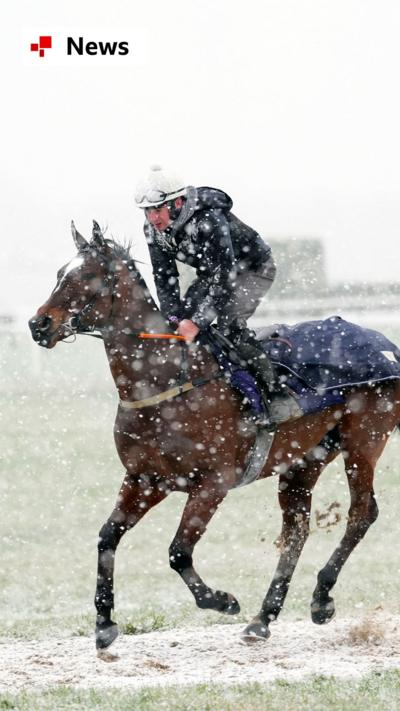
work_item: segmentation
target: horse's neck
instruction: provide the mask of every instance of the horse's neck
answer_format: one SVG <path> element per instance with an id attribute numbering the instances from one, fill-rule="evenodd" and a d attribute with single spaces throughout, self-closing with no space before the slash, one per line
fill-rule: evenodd
<path id="1" fill-rule="evenodd" d="M 166 331 L 170 330 L 168 323 L 163 317 L 150 293 L 146 284 L 136 267 L 132 265 L 129 266 L 121 262 L 120 267 L 118 281 L 114 289 L 114 304 L 112 316 L 114 330 L 120 330 L 127 328 L 151 332 Z"/>
<path id="2" fill-rule="evenodd" d="M 170 387 L 182 377 L 182 367 L 185 361 L 180 343 L 170 339 L 145 340 L 129 335 L 140 331 L 154 333 L 171 332 L 171 328 L 161 314 L 150 294 L 147 287 L 137 271 L 131 271 L 122 263 L 115 289 L 111 321 L 103 333 L 105 347 L 111 371 L 117 388 L 122 399 L 143 399 Z M 187 375 L 190 380 L 209 370 L 213 359 L 206 349 L 194 347 L 187 359 L 188 365 Z"/>

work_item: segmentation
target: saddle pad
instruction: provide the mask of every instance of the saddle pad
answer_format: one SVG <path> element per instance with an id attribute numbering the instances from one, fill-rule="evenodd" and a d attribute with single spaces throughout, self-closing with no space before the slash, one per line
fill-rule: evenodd
<path id="1" fill-rule="evenodd" d="M 291 326 L 281 324 L 275 327 L 273 334 L 264 340 L 262 332 L 258 336 L 271 360 L 282 372 L 293 376 L 320 395 L 327 392 L 365 383 L 370 383 L 400 378 L 400 350 L 382 334 L 376 331 L 362 327 L 347 321 L 338 316 L 333 316 L 324 320 L 304 322 Z M 298 387 L 292 380 L 292 387 L 297 393 Z"/>

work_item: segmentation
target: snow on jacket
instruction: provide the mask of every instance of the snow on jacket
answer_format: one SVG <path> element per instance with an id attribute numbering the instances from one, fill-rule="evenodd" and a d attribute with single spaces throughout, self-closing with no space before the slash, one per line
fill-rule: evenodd
<path id="1" fill-rule="evenodd" d="M 217 315 L 223 314 L 224 305 L 234 289 L 236 274 L 246 270 L 254 270 L 269 259 L 271 250 L 257 232 L 242 222 L 231 212 L 232 200 L 225 192 L 214 188 L 206 187 L 197 188 L 190 186 L 187 190 L 186 199 L 178 217 L 166 231 L 158 232 L 147 219 L 144 227 L 153 269 L 153 273 L 161 310 L 164 317 L 177 316 L 178 318 L 189 317 L 201 328 L 208 326 Z M 203 283 L 202 297 L 192 310 L 190 316 L 185 309 L 185 303 L 180 294 L 179 277 L 176 261 L 182 262 L 196 269 L 197 278 Z"/>

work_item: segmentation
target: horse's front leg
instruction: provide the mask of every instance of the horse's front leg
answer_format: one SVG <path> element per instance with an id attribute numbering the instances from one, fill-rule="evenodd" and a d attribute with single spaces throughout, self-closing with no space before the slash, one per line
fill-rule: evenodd
<path id="1" fill-rule="evenodd" d="M 239 604 L 233 595 L 218 590 L 214 591 L 205 584 L 194 568 L 192 556 L 194 547 L 206 530 L 208 524 L 227 492 L 222 492 L 218 490 L 213 490 L 212 485 L 208 484 L 198 487 L 190 492 L 182 516 L 178 530 L 170 546 L 169 553 L 170 567 L 179 574 L 188 587 L 195 599 L 197 606 L 203 609 L 211 609 L 228 614 L 237 614 L 240 610 Z"/>
<path id="2" fill-rule="evenodd" d="M 114 606 L 114 594 L 113 587 L 115 551 L 122 537 L 129 529 L 133 528 L 144 515 L 148 511 L 164 499 L 166 495 L 164 489 L 160 490 L 155 480 L 143 475 L 135 477 L 131 474 L 127 474 L 122 484 L 115 507 L 107 521 L 102 527 L 99 534 L 97 583 L 95 597 L 95 604 L 97 612 L 96 625 L 96 649 L 105 649 L 115 640 L 118 634 L 118 628 L 111 618 L 111 612 Z"/>

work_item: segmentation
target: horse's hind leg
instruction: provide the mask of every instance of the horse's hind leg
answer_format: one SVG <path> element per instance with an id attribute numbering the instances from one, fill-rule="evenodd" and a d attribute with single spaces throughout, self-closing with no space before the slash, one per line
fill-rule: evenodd
<path id="1" fill-rule="evenodd" d="M 325 451 L 323 460 L 311 456 L 306 458 L 306 465 L 297 465 L 280 477 L 279 484 L 279 502 L 281 507 L 283 521 L 282 530 L 279 540 L 279 545 L 281 552 L 277 568 L 259 613 L 242 632 L 242 639 L 247 642 L 267 639 L 270 635 L 269 624 L 277 618 L 283 606 L 289 588 L 290 582 L 304 545 L 309 535 L 309 523 L 313 488 L 325 466 L 337 456 L 337 451 Z"/>
<path id="2" fill-rule="evenodd" d="M 114 641 L 118 634 L 118 627 L 111 619 L 111 612 L 114 606 L 114 597 L 113 588 L 115 551 L 122 537 L 127 531 L 135 526 L 145 513 L 165 498 L 165 491 L 159 489 L 155 481 L 148 477 L 143 475 L 137 477 L 127 474 L 122 484 L 115 507 L 109 518 L 100 530 L 98 546 L 98 566 L 95 605 L 97 610 L 96 627 L 96 649 L 105 649 Z"/>
<path id="3" fill-rule="evenodd" d="M 373 488 L 374 466 L 361 452 L 352 452 L 346 461 L 346 471 L 351 497 L 351 504 L 349 509 L 347 525 L 343 538 L 326 565 L 319 571 L 317 578 L 317 585 L 313 593 L 311 605 L 311 618 L 317 624 L 324 624 L 331 620 L 335 612 L 334 602 L 329 593 L 337 581 L 340 571 L 353 550 L 366 533 L 369 527 L 378 518 L 378 507 L 376 502 Z"/>
<path id="4" fill-rule="evenodd" d="M 197 606 L 203 609 L 211 609 L 228 614 L 237 614 L 240 610 L 239 604 L 232 594 L 220 591 L 214 591 L 205 584 L 194 568 L 192 557 L 194 547 L 204 533 L 209 522 L 226 494 L 208 490 L 206 486 L 200 486 L 190 492 L 184 509 L 179 527 L 169 549 L 169 558 L 171 568 L 179 573 L 193 595 L 195 599 Z"/>
<path id="5" fill-rule="evenodd" d="M 351 498 L 346 529 L 343 538 L 326 565 L 320 571 L 317 578 L 318 582 L 313 594 L 311 606 L 312 620 L 317 624 L 327 623 L 333 616 L 335 611 L 333 599 L 329 595 L 344 564 L 353 550 L 366 533 L 371 524 L 377 519 L 378 511 L 373 488 L 373 481 L 375 465 L 385 446 L 390 432 L 396 424 L 396 413 L 380 415 L 376 400 L 377 394 L 370 392 L 364 395 L 366 399 L 364 411 L 360 414 L 350 413 L 345 416 L 340 426 L 343 452 L 345 459 L 345 466 Z"/>

